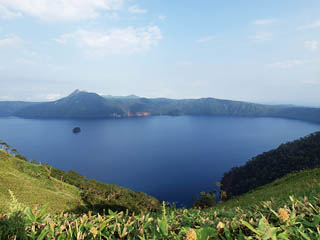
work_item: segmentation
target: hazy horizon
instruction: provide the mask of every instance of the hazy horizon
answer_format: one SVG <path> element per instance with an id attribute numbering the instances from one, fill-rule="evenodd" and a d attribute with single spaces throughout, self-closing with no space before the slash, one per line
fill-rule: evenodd
<path id="1" fill-rule="evenodd" d="M 226 2 L 206 0 L 200 2 L 184 0 L 183 5 L 179 1 L 147 0 L 49 0 L 0 0 L 0 100 L 51 101 L 68 95 L 77 88 L 102 95 L 125 96 L 133 94 L 138 96 L 152 98 L 161 97 L 179 99 L 208 97 L 268 104 L 292 104 L 302 106 L 320 106 L 320 16 L 320 2 L 316 0 L 304 1 L 292 0 L 260 2 L 246 0 L 239 2 Z"/>
<path id="2" fill-rule="evenodd" d="M 269 105 L 286 105 L 291 106 L 289 105 L 300 107 L 319 107 L 319 105 L 309 105 L 284 103 L 270 102 L 250 102 L 253 103 Z M 135 94 L 123 95 L 121 96 L 117 95 L 113 95 L 100 93 L 95 93 L 97 94 L 103 97 L 112 97 L 117 98 L 132 97 L 132 96 L 140 98 L 146 98 L 143 96 L 139 96 Z M 72 92 L 64 96 L 60 96 L 60 97 L 56 99 L 52 99 L 48 100 L 48 99 L 40 100 L 36 100 L 33 102 L 50 102 L 54 101 L 67 97 L 71 94 L 76 91 L 92 93 L 94 93 L 96 92 L 91 92 L 84 90 L 77 89 Z M 158 96 L 160 97 L 151 97 L 150 99 L 164 98 L 176 100 L 191 99 L 211 98 L 215 98 L 214 97 L 209 96 L 205 97 L 193 98 L 176 98 L 164 97 Z M 225 100 L 238 101 L 240 100 L 234 99 L 230 99 L 217 98 L 215 99 Z M 13 101 L 24 101 L 28 102 L 28 100 L 18 99 L 17 99 Z M 3 101 L 11 101 L 9 100 L 0 100 L 0 102 Z M 247 101 L 242 101 L 245 102 Z"/>

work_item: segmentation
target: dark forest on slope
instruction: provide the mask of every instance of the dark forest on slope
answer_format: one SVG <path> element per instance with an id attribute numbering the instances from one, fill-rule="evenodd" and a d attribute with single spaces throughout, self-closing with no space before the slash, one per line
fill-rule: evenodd
<path id="1" fill-rule="evenodd" d="M 310 169 L 320 167 L 320 132 L 317 132 L 295 141 L 280 145 L 277 149 L 263 153 L 253 158 L 244 165 L 244 166 L 232 168 L 229 172 L 225 173 L 222 181 L 222 190 L 226 191 L 228 199 L 229 198 L 240 195 L 258 187 L 262 186 L 284 176 L 289 173 L 295 172 L 306 169 Z"/>

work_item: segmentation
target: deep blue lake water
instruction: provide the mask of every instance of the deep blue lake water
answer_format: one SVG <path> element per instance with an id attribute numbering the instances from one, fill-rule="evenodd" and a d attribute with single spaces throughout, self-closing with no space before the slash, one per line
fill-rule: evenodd
<path id="1" fill-rule="evenodd" d="M 282 143 L 296 139 L 319 130 L 320 125 L 291 120 L 268 118 L 203 117 L 194 117 L 186 116 L 178 117 L 161 116 L 155 117 L 108 120 L 34 120 L 14 118 L 0 118 L 0 138 L 16 148 L 29 159 L 33 158 L 42 163 L 48 163 L 53 166 L 65 170 L 74 169 L 89 178 L 93 178 L 105 182 L 119 185 L 147 193 L 161 200 L 176 202 L 180 204 L 189 205 L 193 196 L 202 191 L 208 191 L 215 188 L 215 182 L 220 180 L 224 172 L 235 166 L 241 165 L 254 156 L 276 147 Z M 72 129 L 77 126 L 81 127 L 82 131 L 80 134 L 73 134 Z"/>

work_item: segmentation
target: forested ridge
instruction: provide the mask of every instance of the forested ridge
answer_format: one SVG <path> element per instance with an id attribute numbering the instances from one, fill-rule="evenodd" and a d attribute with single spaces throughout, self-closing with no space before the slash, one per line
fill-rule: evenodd
<path id="1" fill-rule="evenodd" d="M 289 173 L 320 167 L 320 132 L 316 132 L 305 137 L 288 143 L 282 144 L 276 149 L 261 154 L 253 158 L 244 165 L 244 166 L 232 168 L 229 172 L 225 173 L 222 179 L 222 190 L 226 192 L 228 198 L 240 195 L 258 187 L 262 186 L 284 176 Z"/>
<path id="2" fill-rule="evenodd" d="M 132 96 L 123 97 L 101 96 L 97 94 L 77 90 L 68 96 L 51 102 L 27 103 L 29 102 L 0 102 L 0 116 L 14 116 L 24 118 L 68 118 L 88 119 L 103 118 L 118 118 L 165 115 L 175 116 L 190 115 L 223 116 L 250 117 L 272 117 L 285 118 L 320 123 L 320 108 L 298 107 L 283 105 L 269 105 L 212 98 L 188 99 L 147 98 Z"/>

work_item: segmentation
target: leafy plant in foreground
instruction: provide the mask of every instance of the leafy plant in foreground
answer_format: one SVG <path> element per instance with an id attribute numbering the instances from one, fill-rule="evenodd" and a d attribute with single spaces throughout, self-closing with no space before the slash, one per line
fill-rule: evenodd
<path id="1" fill-rule="evenodd" d="M 247 209 L 238 208 L 230 209 L 219 209 L 211 208 L 203 210 L 195 209 L 179 209 L 167 208 L 164 203 L 162 213 L 150 213 L 138 215 L 133 215 L 128 212 L 114 212 L 109 210 L 107 214 L 100 215 L 100 214 L 95 215 L 91 213 L 81 215 L 67 214 L 63 214 L 52 216 L 46 214 L 44 208 L 37 212 L 31 212 L 27 207 L 21 217 L 24 228 L 22 232 L 6 232 L 1 235 L 2 239 L 14 238 L 23 236 L 23 239 L 133 239 L 147 240 L 145 239 L 180 239 L 193 240 L 232 239 L 303 239 L 307 240 L 312 239 L 319 239 L 320 229 L 320 212 L 319 195 L 309 200 L 307 197 L 303 198 L 290 197 L 285 204 L 279 205 L 275 202 L 267 201 Z M 3 230 L 3 226 L 12 228 L 11 215 L 0 222 L 0 229 Z"/>

